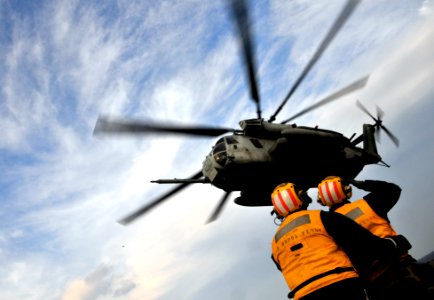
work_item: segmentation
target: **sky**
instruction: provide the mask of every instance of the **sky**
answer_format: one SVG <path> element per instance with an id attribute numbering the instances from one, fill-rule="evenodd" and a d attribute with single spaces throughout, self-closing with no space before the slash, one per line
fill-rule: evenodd
<path id="1" fill-rule="evenodd" d="M 255 106 L 249 97 L 236 31 L 230 20 L 225 1 L 173 0 L 149 1 L 78 1 L 74 0 L 44 1 L 0 1 L 0 171 L 0 299 L 121 299 L 286 299 L 288 287 L 270 259 L 271 239 L 277 229 L 270 214 L 271 207 L 247 208 L 228 203 L 218 221 L 204 225 L 223 192 L 213 186 L 200 184 L 191 186 L 131 225 L 122 227 L 116 220 L 170 188 L 149 182 L 159 178 L 186 178 L 197 172 L 216 139 L 165 136 L 113 137 L 96 137 L 92 134 L 98 115 L 109 115 L 180 124 L 205 124 L 236 128 L 240 120 L 255 117 Z M 349 137 L 372 120 L 354 105 L 358 99 L 374 114 L 376 104 L 384 111 L 384 124 L 401 140 L 399 149 L 383 134 L 378 145 L 380 156 L 392 167 L 368 166 L 356 178 L 385 180 L 399 184 L 402 189 L 401 199 L 389 215 L 396 230 L 407 237 L 413 245 L 411 253 L 416 259 L 434 251 L 433 182 L 434 125 L 432 121 L 434 110 L 434 6 L 433 0 L 364 0 L 277 118 L 281 120 L 361 77 L 370 74 L 366 88 L 296 120 L 297 125 L 313 126 L 338 131 Z M 250 2 L 263 115 L 267 118 L 274 112 L 330 27 L 345 1 L 261 0 Z M 363 191 L 355 191 L 354 197 L 363 196 Z M 308 192 L 316 198 L 316 188 Z"/>

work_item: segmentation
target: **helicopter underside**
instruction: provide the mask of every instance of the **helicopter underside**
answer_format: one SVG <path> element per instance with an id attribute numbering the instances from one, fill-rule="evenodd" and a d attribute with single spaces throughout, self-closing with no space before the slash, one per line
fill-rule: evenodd
<path id="1" fill-rule="evenodd" d="M 212 184 L 225 190 L 237 191 L 241 191 L 241 196 L 237 199 L 236 203 L 244 206 L 262 206 L 271 205 L 270 196 L 273 189 L 279 184 L 285 182 L 290 182 L 294 183 L 299 187 L 305 189 L 316 187 L 321 180 L 328 176 L 334 175 L 346 178 L 354 178 L 361 172 L 366 163 L 366 157 L 361 149 L 353 148 L 344 148 L 338 152 L 334 151 L 324 151 L 317 148 L 313 148 L 308 152 L 305 147 L 302 154 L 299 150 L 287 151 L 284 156 L 279 155 L 279 159 L 266 162 L 261 162 L 241 164 L 232 163 L 225 166 L 224 170 L 220 170 Z M 309 157 L 309 159 L 300 159 L 300 157 Z"/>

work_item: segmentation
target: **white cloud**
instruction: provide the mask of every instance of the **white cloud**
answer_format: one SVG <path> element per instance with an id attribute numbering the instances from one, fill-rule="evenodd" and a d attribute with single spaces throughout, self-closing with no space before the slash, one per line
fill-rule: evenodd
<path id="1" fill-rule="evenodd" d="M 67 289 L 60 299 L 65 300 L 81 300 L 104 299 L 111 299 L 126 296 L 135 288 L 135 284 L 131 281 L 115 273 L 113 269 L 106 265 L 102 264 L 84 279 L 78 279 L 74 280 L 68 284 Z"/>
<path id="2" fill-rule="evenodd" d="M 428 16 L 432 15 L 433 11 L 434 4 L 432 0 L 424 0 L 418 11 L 420 15 L 424 16 Z"/>
<path id="3" fill-rule="evenodd" d="M 0 144 L 0 148 L 17 151 L 21 150 L 28 151 L 31 146 L 35 141 L 30 136 L 30 134 L 38 135 L 46 128 L 45 124 L 56 112 L 56 108 L 48 101 L 44 98 L 47 96 L 49 76 L 47 70 L 43 66 L 42 57 L 45 51 L 38 37 L 33 37 L 25 27 L 29 25 L 27 20 L 20 21 L 13 18 L 14 26 L 11 35 L 11 45 L 2 55 L 5 60 L 4 73 L 2 76 L 2 88 L 3 100 L 0 106 L 0 113 L 1 117 L 0 126 L 4 135 Z"/>
<path id="4" fill-rule="evenodd" d="M 274 229 L 267 208 L 247 209 L 229 202 L 220 220 L 207 226 L 202 226 L 223 192 L 209 185 L 192 186 L 129 227 L 121 226 L 114 221 L 172 187 L 150 184 L 149 180 L 159 178 L 187 177 L 200 168 L 202 161 L 212 145 L 213 139 L 192 140 L 183 137 L 93 138 L 91 134 L 98 113 L 107 113 L 166 121 L 235 126 L 240 119 L 254 117 L 255 110 L 249 96 L 236 41 L 222 4 L 204 4 L 200 1 L 163 1 L 144 4 L 118 1 L 114 7 L 108 4 L 84 5 L 70 0 L 44 5 L 33 13 L 37 16 L 33 28 L 29 19 L 12 18 L 13 36 L 3 57 L 2 94 L 6 100 L 0 104 L 1 151 L 19 159 L 2 162 L 7 180 L 0 181 L 8 199 L 2 199 L 2 228 L 0 232 L 0 261 L 3 267 L 0 297 L 7 299 L 166 299 L 187 295 L 192 299 L 202 299 L 205 291 L 210 291 L 210 299 L 235 298 L 263 299 L 266 291 L 277 297 L 285 294 L 287 288 L 269 259 L 269 241 Z M 304 103 L 310 103 L 318 95 L 352 81 L 367 71 L 374 70 L 367 88 L 359 94 L 371 109 L 376 102 L 387 112 L 387 125 L 394 129 L 405 110 L 425 103 L 423 99 L 431 92 L 432 65 L 432 25 L 417 23 L 412 16 L 405 18 L 406 8 L 388 7 L 364 1 L 325 57 L 315 69 L 313 80 L 300 88 L 298 100 L 288 106 L 288 113 L 305 93 Z M 269 7 L 272 17 L 261 11 L 261 24 L 273 24 L 258 29 L 258 36 L 269 35 L 266 39 L 257 39 L 263 59 L 259 61 L 264 98 L 264 111 L 272 112 L 293 78 L 322 38 L 321 34 L 339 11 L 340 3 L 329 5 L 304 2 L 289 3 L 274 0 Z M 300 120 L 307 123 L 314 122 L 338 130 L 360 130 L 360 124 L 366 119 L 362 113 L 357 116 L 352 102 L 343 100 Z M 342 59 L 347 50 L 352 61 Z M 385 18 L 380 27 L 377 23 L 381 16 Z M 412 30 L 408 34 L 398 33 L 405 29 Z M 23 152 L 29 155 L 24 158 L 18 155 Z M 312 89 L 319 84 L 322 90 Z"/>

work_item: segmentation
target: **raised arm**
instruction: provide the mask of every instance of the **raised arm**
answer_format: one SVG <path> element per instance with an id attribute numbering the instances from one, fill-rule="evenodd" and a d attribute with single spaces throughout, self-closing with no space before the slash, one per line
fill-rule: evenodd
<path id="1" fill-rule="evenodd" d="M 380 216 L 387 220 L 388 220 L 388 213 L 397 202 L 399 198 L 401 193 L 401 189 L 398 185 L 384 181 L 374 180 L 357 181 L 353 180 L 349 180 L 349 183 L 360 189 L 371 192 L 363 197 L 375 212 Z"/>

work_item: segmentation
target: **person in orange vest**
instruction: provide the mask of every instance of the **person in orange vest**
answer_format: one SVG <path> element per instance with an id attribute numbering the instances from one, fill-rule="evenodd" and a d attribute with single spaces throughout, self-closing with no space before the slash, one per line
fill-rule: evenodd
<path id="1" fill-rule="evenodd" d="M 397 236 L 396 232 L 390 223 L 388 213 L 397 202 L 400 196 L 401 188 L 395 184 L 383 181 L 368 180 L 364 181 L 346 180 L 336 176 L 329 176 L 318 184 L 318 203 L 329 207 L 331 211 L 337 212 L 353 220 L 378 237 L 384 238 Z M 420 264 L 406 251 L 394 260 L 385 261 L 373 260 L 356 260 L 354 264 L 361 276 L 369 282 L 367 292 L 370 299 L 434 299 L 434 269 L 427 264 Z M 356 187 L 370 192 L 361 199 L 353 202 L 348 201 L 352 195 L 352 190 L 350 183 Z M 411 248 L 410 242 L 408 248 Z"/>
<path id="2" fill-rule="evenodd" d="M 330 299 L 337 300 L 345 299 L 360 300 L 366 300 L 363 284 L 348 255 L 376 258 L 387 259 L 398 256 L 407 249 L 406 240 L 401 236 L 395 236 L 385 239 L 379 238 L 348 218 L 336 213 L 317 210 L 307 210 L 308 205 L 312 202 L 308 194 L 291 183 L 283 183 L 275 188 L 271 196 L 274 209 L 272 213 L 282 222 L 272 240 L 272 259 L 282 274 L 290 290 L 289 298 L 305 300 Z"/>

